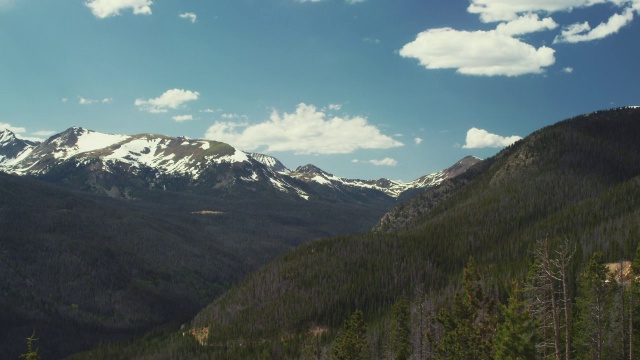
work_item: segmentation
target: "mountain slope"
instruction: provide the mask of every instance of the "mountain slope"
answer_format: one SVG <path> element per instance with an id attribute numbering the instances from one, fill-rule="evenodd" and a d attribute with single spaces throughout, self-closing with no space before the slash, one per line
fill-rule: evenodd
<path id="1" fill-rule="evenodd" d="M 98 343 L 142 332 L 158 324 L 188 318 L 248 273 L 287 250 L 313 239 L 367 231 L 397 199 L 385 191 L 385 181 L 345 180 L 331 175 L 331 184 L 320 184 L 310 171 L 327 174 L 320 169 L 308 167 L 292 172 L 276 159 L 266 155 L 244 153 L 224 143 L 145 134 L 132 136 L 104 134 L 80 128 L 71 128 L 40 143 L 21 140 L 8 130 L 0 132 L 0 169 L 16 175 L 0 174 L 0 287 L 3 291 L 0 301 L 0 358 L 13 358 L 22 348 L 22 340 L 37 327 L 46 358 L 57 358 Z"/>
<path id="2" fill-rule="evenodd" d="M 362 310 L 369 320 L 381 319 L 398 296 L 410 294 L 422 285 L 433 294 L 454 285 L 467 258 L 473 255 L 479 267 L 486 269 L 487 286 L 498 294 L 507 278 L 522 277 L 526 274 L 531 246 L 536 240 L 549 236 L 552 244 L 567 237 L 577 244 L 577 257 L 581 258 L 596 250 L 603 251 L 609 260 L 632 257 L 640 237 L 640 206 L 640 108 L 621 108 L 577 117 L 540 130 L 484 162 L 476 174 L 436 205 L 423 205 L 430 209 L 393 233 L 377 233 L 317 241 L 298 247 L 254 274 L 203 310 L 192 322 L 192 330 L 208 330 L 207 347 L 188 345 L 202 353 L 192 353 L 177 340 L 180 336 L 137 358 L 167 358 L 168 352 L 184 351 L 196 358 L 252 358 L 251 354 L 267 353 L 276 358 L 296 358 L 303 338 L 311 329 L 328 328 L 331 334 L 356 309 Z"/>

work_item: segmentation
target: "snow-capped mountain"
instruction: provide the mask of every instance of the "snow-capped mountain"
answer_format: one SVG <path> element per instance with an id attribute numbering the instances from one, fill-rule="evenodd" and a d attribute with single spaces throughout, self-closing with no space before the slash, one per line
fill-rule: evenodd
<path id="1" fill-rule="evenodd" d="M 27 175 L 118 196 L 126 197 L 129 190 L 140 187 L 152 189 L 176 190 L 193 189 L 216 190 L 241 188 L 254 191 L 262 189 L 292 194 L 305 199 L 316 198 L 326 198 L 334 200 L 363 202 L 370 198 L 386 198 L 395 199 L 405 192 L 434 186 L 464 170 L 480 159 L 466 158 L 451 168 L 405 183 L 386 179 L 368 180 L 347 179 L 335 176 L 312 165 L 305 165 L 291 171 L 276 158 L 267 155 L 243 152 L 227 144 L 209 140 L 195 140 L 181 137 L 177 138 L 150 134 L 128 135 L 105 134 L 77 127 L 73 127 L 40 143 L 22 140 L 9 130 L 0 130 L 0 171 L 20 175 Z"/>

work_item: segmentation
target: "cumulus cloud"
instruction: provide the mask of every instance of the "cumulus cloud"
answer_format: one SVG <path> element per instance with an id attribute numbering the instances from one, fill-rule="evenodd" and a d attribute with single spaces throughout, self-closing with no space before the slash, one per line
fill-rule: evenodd
<path id="1" fill-rule="evenodd" d="M 95 17 L 100 18 L 105 18 L 120 15 L 121 10 L 131 9 L 135 15 L 141 14 L 145 15 L 149 15 L 152 13 L 150 5 L 154 4 L 152 0 L 90 0 L 85 2 L 85 6 L 89 8 Z"/>
<path id="2" fill-rule="evenodd" d="M 186 19 L 192 22 L 193 23 L 195 23 L 197 19 L 197 15 L 196 14 L 191 12 L 186 12 L 188 13 L 183 13 L 179 14 L 179 17 L 183 19 Z"/>
<path id="3" fill-rule="evenodd" d="M 400 55 L 407 58 L 416 58 L 426 69 L 455 69 L 460 74 L 492 76 L 498 75 L 515 76 L 531 73 L 542 73 L 545 67 L 555 64 L 554 50 L 545 46 L 538 49 L 515 38 L 495 30 L 489 31 L 461 31 L 450 28 L 438 28 L 421 32 L 414 41 L 405 45 L 400 51 Z"/>
<path id="4" fill-rule="evenodd" d="M 573 24 L 563 29 L 563 32 L 554 39 L 554 43 L 576 43 L 601 39 L 616 33 L 622 28 L 630 23 L 634 17 L 634 10 L 630 7 L 625 9 L 622 14 L 615 14 L 609 18 L 607 22 L 600 23 L 598 26 L 592 29 L 588 22 Z"/>
<path id="5" fill-rule="evenodd" d="M 545 30 L 552 30 L 558 27 L 558 25 L 552 18 L 548 17 L 541 20 L 537 14 L 531 13 L 519 17 L 509 22 L 499 24 L 496 29 L 496 32 L 504 35 L 513 36 L 522 35 Z"/>
<path id="6" fill-rule="evenodd" d="M 268 120 L 257 124 L 238 123 L 229 121 L 218 121 L 206 131 L 205 138 L 225 142 L 244 150 L 253 151 L 259 149 L 266 152 L 287 151 L 297 154 L 342 154 L 351 153 L 360 149 L 384 149 L 403 146 L 404 144 L 386 135 L 382 134 L 378 128 L 368 123 L 367 119 L 359 116 L 349 117 L 329 116 L 314 106 L 300 103 L 294 113 L 285 113 L 281 114 L 274 110 Z"/>
<path id="7" fill-rule="evenodd" d="M 181 122 L 194 120 L 192 115 L 175 115 L 177 116 L 173 116 L 172 119 L 177 122 Z"/>
<path id="8" fill-rule="evenodd" d="M 181 89 L 172 89 L 167 91 L 157 98 L 152 98 L 147 100 L 141 99 L 136 99 L 134 103 L 141 111 L 147 111 L 151 113 L 165 113 L 170 109 L 176 109 L 182 107 L 187 102 L 197 100 L 200 94 L 197 92 Z"/>
<path id="9" fill-rule="evenodd" d="M 513 136 L 506 137 L 490 133 L 486 130 L 480 129 L 474 127 L 468 130 L 466 137 L 466 144 L 461 147 L 468 149 L 476 148 L 497 147 L 502 147 L 510 145 L 519 140 L 522 139 L 520 136 L 513 135 Z"/>
<path id="10" fill-rule="evenodd" d="M 564 27 L 560 34 L 555 37 L 554 43 L 574 43 L 601 39 L 616 33 L 633 21 L 635 14 L 640 12 L 640 0 L 472 0 L 466 11 L 478 15 L 483 23 L 497 23 L 495 30 L 481 31 L 464 31 L 447 28 L 429 29 L 417 35 L 416 40 L 405 45 L 398 53 L 404 57 L 417 59 L 421 65 L 428 69 L 455 69 L 460 74 L 494 76 L 515 76 L 532 73 L 543 73 L 544 69 L 555 63 L 554 49 L 544 46 L 537 48 L 518 38 L 523 35 L 541 31 L 549 31 L 558 28 L 559 24 L 548 15 L 557 12 L 569 12 L 575 9 L 585 8 L 599 4 L 609 4 L 613 7 L 622 9 L 621 13 L 614 14 L 606 21 L 593 28 L 586 22 L 577 23 Z M 541 19 L 540 14 L 547 16 Z"/>
<path id="11" fill-rule="evenodd" d="M 417 138 L 414 138 L 414 141 L 416 145 L 418 145 L 422 143 L 423 141 L 423 139 L 419 137 L 415 137 Z"/>
<path id="12" fill-rule="evenodd" d="M 571 67 L 566 67 L 562 69 L 563 72 L 569 74 L 570 74 L 575 70 Z"/>

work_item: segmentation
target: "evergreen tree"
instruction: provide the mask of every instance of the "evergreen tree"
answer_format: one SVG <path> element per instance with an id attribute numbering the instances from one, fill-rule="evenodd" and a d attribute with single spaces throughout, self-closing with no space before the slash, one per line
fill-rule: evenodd
<path id="1" fill-rule="evenodd" d="M 463 272 L 464 292 L 454 294 L 453 306 L 450 312 L 443 308 L 436 319 L 443 328 L 443 337 L 437 345 L 437 354 L 440 359 L 491 359 L 493 355 L 493 339 L 495 335 L 496 318 L 495 309 L 495 301 L 486 295 L 482 285 L 481 278 L 472 258 L 470 258 Z"/>
<path id="2" fill-rule="evenodd" d="M 389 351 L 393 360 L 408 360 L 411 354 L 411 338 L 409 305 L 408 302 L 404 296 L 403 296 L 394 303 L 392 310 L 392 321 L 390 334 Z"/>
<path id="3" fill-rule="evenodd" d="M 331 357 L 332 360 L 362 360 L 366 359 L 367 350 L 366 327 L 362 311 L 358 310 L 352 314 L 350 318 L 343 323 L 343 329 L 341 333 L 336 339 L 332 350 Z"/>
<path id="4" fill-rule="evenodd" d="M 536 355 L 536 342 L 537 340 L 535 335 L 537 324 L 532 318 L 529 310 L 525 308 L 524 302 L 520 299 L 520 295 L 517 282 L 514 282 L 511 295 L 509 297 L 507 306 L 500 305 L 500 310 L 505 320 L 497 325 L 497 331 L 494 342 L 495 354 L 494 359 L 499 360 L 518 360 L 535 359 Z"/>
<path id="5" fill-rule="evenodd" d="M 608 358 L 612 350 L 608 346 L 612 331 L 610 322 L 613 299 L 611 282 L 607 280 L 608 269 L 602 263 L 602 256 L 601 252 L 595 252 L 592 256 L 579 278 L 578 289 L 579 293 L 576 299 L 577 315 L 575 327 L 577 350 L 580 358 L 589 359 L 601 359 Z"/>
<path id="6" fill-rule="evenodd" d="M 35 331 L 34 331 L 31 337 L 27 338 L 27 353 L 23 354 L 20 355 L 20 358 L 23 358 L 27 360 L 41 360 L 41 358 L 39 354 L 39 349 L 33 347 L 33 342 L 39 340 L 35 338 Z"/>

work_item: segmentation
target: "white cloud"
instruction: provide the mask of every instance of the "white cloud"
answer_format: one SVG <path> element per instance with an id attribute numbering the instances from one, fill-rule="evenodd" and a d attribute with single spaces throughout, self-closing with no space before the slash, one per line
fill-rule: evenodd
<path id="1" fill-rule="evenodd" d="M 329 110 L 334 111 L 338 111 L 342 109 L 342 105 L 340 104 L 330 104 L 328 107 Z"/>
<path id="2" fill-rule="evenodd" d="M 381 133 L 378 128 L 368 123 L 366 118 L 358 116 L 354 117 L 330 117 L 324 112 L 318 110 L 314 105 L 298 104 L 295 113 L 286 113 L 280 114 L 274 110 L 271 115 L 269 120 L 253 125 L 230 122 L 217 122 L 206 131 L 205 138 L 225 142 L 245 150 L 253 151 L 259 148 L 265 152 L 288 151 L 298 154 L 342 154 L 351 153 L 360 149 L 384 149 L 403 146 L 401 142 Z"/>
<path id="3" fill-rule="evenodd" d="M 80 96 L 78 98 L 78 104 L 83 105 L 89 105 L 97 103 L 102 103 L 106 104 L 111 103 L 113 99 L 111 98 L 104 98 L 101 100 L 85 98 Z M 64 100 L 63 98 L 63 102 L 67 101 L 66 97 Z"/>
<path id="4" fill-rule="evenodd" d="M 471 0 L 471 3 L 467 9 L 468 13 L 479 14 L 481 21 L 486 22 L 508 21 L 516 19 L 519 14 L 523 14 L 535 12 L 550 13 L 562 11 L 570 11 L 575 8 L 582 8 L 604 3 L 612 3 L 616 5 L 622 5 L 629 0 Z"/>
<path id="5" fill-rule="evenodd" d="M 181 89 L 172 89 L 168 90 L 159 97 L 146 100 L 142 99 L 136 99 L 134 103 L 141 111 L 147 111 L 151 113 L 164 113 L 168 111 L 168 109 L 176 109 L 183 106 L 187 102 L 197 100 L 200 94 L 197 92 Z"/>
<path id="6" fill-rule="evenodd" d="M 366 1 L 367 0 L 345 0 L 347 4 L 351 5 L 354 4 L 362 3 Z"/>
<path id="7" fill-rule="evenodd" d="M 113 101 L 113 98 L 105 98 L 101 100 L 92 99 L 88 99 L 84 97 L 80 96 L 78 96 L 78 104 L 83 105 L 89 105 L 98 103 L 109 104 Z M 68 100 L 67 98 L 63 98 L 61 102 L 67 102 Z"/>
<path id="8" fill-rule="evenodd" d="M 354 159 L 350 161 L 353 163 L 364 163 L 371 164 L 377 166 L 397 166 L 398 162 L 398 161 L 392 158 L 387 157 L 387 158 L 382 159 L 378 160 L 377 159 L 369 160 L 362 160 Z"/>
<path id="9" fill-rule="evenodd" d="M 56 134 L 56 131 L 46 130 L 41 130 L 33 133 L 33 135 L 40 136 L 48 137 L 52 135 Z"/>
<path id="10" fill-rule="evenodd" d="M 640 13 L 640 0 L 472 0 L 466 11 L 479 15 L 481 21 L 486 23 L 499 22 L 495 30 L 481 31 L 464 31 L 447 28 L 429 29 L 417 35 L 414 41 L 405 45 L 399 52 L 401 56 L 418 59 L 421 65 L 428 69 L 456 69 L 460 74 L 494 76 L 498 75 L 515 76 L 532 73 L 542 73 L 544 69 L 555 63 L 555 50 L 545 46 L 537 48 L 519 39 L 519 36 L 534 32 L 554 30 L 560 26 L 551 17 L 539 18 L 557 12 L 567 12 L 600 4 L 607 4 L 623 9 L 621 13 L 614 14 L 605 22 L 592 29 L 587 22 L 577 23 L 564 27 L 560 35 L 555 37 L 554 43 L 574 43 L 601 39 L 616 33 L 633 21 L 635 13 Z"/>
<path id="11" fill-rule="evenodd" d="M 95 103 L 97 100 L 82 98 L 84 97 L 79 97 L 79 99 L 78 104 L 83 105 L 89 105 Z"/>
<path id="12" fill-rule="evenodd" d="M 8 123 L 4 123 L 0 122 L 0 129 L 4 130 L 5 129 L 9 130 L 14 133 L 17 134 L 18 134 L 26 132 L 26 129 L 27 128 L 14 126 Z"/>
<path id="13" fill-rule="evenodd" d="M 542 73 L 545 67 L 555 64 L 554 50 L 545 46 L 538 49 L 515 38 L 497 31 L 461 31 L 448 28 L 439 28 L 425 31 L 419 34 L 414 41 L 405 45 L 400 51 L 402 57 L 418 59 L 421 65 L 428 69 L 446 69 L 451 68 L 462 74 L 492 76 L 500 75 L 515 76 L 531 73 Z"/>
<path id="14" fill-rule="evenodd" d="M 221 115 L 222 118 L 227 120 L 234 119 L 248 120 L 248 117 L 245 115 L 243 115 L 235 113 L 225 113 Z"/>
<path id="15" fill-rule="evenodd" d="M 9 130 L 15 134 L 17 138 L 37 142 L 41 142 L 45 140 L 41 136 L 48 137 L 56 132 L 50 131 L 40 131 L 33 133 L 34 136 L 28 136 L 24 134 L 28 131 L 23 127 L 14 126 L 8 123 L 4 123 L 0 122 L 0 132 L 6 129 Z"/>
<path id="16" fill-rule="evenodd" d="M 137 14 L 149 15 L 152 13 L 150 5 L 154 4 L 152 0 L 90 0 L 85 2 L 85 6 L 87 6 L 97 18 L 105 18 L 120 15 L 120 10 L 132 9 L 134 15 L 139 15 Z"/>
<path id="17" fill-rule="evenodd" d="M 68 98 L 62 98 L 61 100 L 63 103 L 67 103 L 68 102 Z"/>
<path id="18" fill-rule="evenodd" d="M 173 116 L 172 119 L 177 122 L 181 122 L 194 120 L 192 115 L 175 115 L 177 116 Z"/>
<path id="19" fill-rule="evenodd" d="M 416 137 L 414 140 L 415 144 L 418 145 L 422 143 L 423 141 L 423 139 L 419 137 Z"/>
<path id="20" fill-rule="evenodd" d="M 195 23 L 197 19 L 197 15 L 196 14 L 191 12 L 186 12 L 188 13 L 183 13 L 179 14 L 179 17 L 183 19 L 187 19 L 191 21 L 193 23 Z"/>
<path id="21" fill-rule="evenodd" d="M 563 72 L 569 74 L 570 74 L 575 70 L 571 67 L 566 67 L 562 69 Z"/>
<path id="22" fill-rule="evenodd" d="M 487 132 L 486 130 L 480 129 L 474 127 L 468 130 L 466 138 L 466 143 L 462 148 L 470 149 L 475 148 L 498 147 L 502 147 L 510 145 L 517 141 L 521 139 L 521 137 L 516 135 L 505 137 Z"/>
<path id="23" fill-rule="evenodd" d="M 554 43 L 575 43 L 594 40 L 601 39 L 616 33 L 622 28 L 630 23 L 634 17 L 634 10 L 630 7 L 625 9 L 622 14 L 613 14 L 606 23 L 601 23 L 592 30 L 588 22 L 573 24 L 567 27 L 554 39 Z"/>
<path id="24" fill-rule="evenodd" d="M 211 113 L 220 112 L 224 110 L 217 108 L 219 109 L 215 109 L 207 108 L 208 109 L 199 110 L 200 112 L 205 113 Z"/>
<path id="25" fill-rule="evenodd" d="M 501 23 L 497 26 L 496 31 L 501 34 L 509 36 L 513 36 L 522 35 L 545 30 L 552 30 L 559 26 L 552 18 L 548 17 L 540 20 L 538 14 L 530 13 L 519 17 L 507 23 Z"/>
<path id="26" fill-rule="evenodd" d="M 376 166 L 395 166 L 398 164 L 397 160 L 388 157 L 380 160 L 369 160 L 368 162 Z"/>

